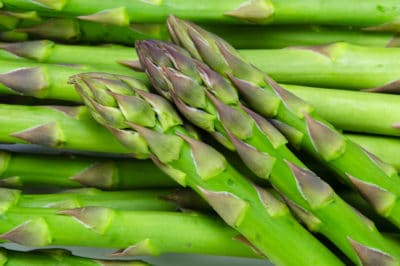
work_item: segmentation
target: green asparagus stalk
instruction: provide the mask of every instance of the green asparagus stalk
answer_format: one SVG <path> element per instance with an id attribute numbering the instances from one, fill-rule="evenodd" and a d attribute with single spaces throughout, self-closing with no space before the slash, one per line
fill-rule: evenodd
<path id="1" fill-rule="evenodd" d="M 1 137 L 0 141 L 4 143 L 28 143 L 57 148 L 73 149 L 98 152 L 129 153 L 129 150 L 117 142 L 108 131 L 104 129 L 93 120 L 88 110 L 83 107 L 53 106 L 28 106 L 10 105 L 2 104 L 0 107 L 0 133 Z M 139 152 L 136 156 L 140 156 Z"/>
<path id="2" fill-rule="evenodd" d="M 75 74 L 96 69 L 102 69 L 100 64 L 97 68 L 86 65 L 65 65 L 43 64 L 27 61 L 29 60 L 0 60 L 0 93 L 5 94 L 13 94 L 31 96 L 42 98 L 81 102 L 80 98 L 69 84 L 67 84 L 68 77 Z M 122 68 L 115 70 L 107 66 L 107 70 L 113 73 L 129 74 L 134 77 L 139 78 L 144 77 L 141 73 L 129 71 L 130 70 Z"/>
<path id="3" fill-rule="evenodd" d="M 5 31 L 14 29 L 19 27 L 22 26 L 40 23 L 41 19 L 37 14 L 35 11 L 19 12 L 15 12 L 0 10 L 0 31 Z"/>
<path id="4" fill-rule="evenodd" d="M 289 140 L 295 145 L 301 147 L 337 172 L 347 183 L 359 191 L 374 208 L 377 212 L 391 221 L 396 225 L 400 227 L 400 180 L 396 171 L 392 166 L 385 163 L 373 154 L 367 151 L 334 129 L 334 127 L 319 116 L 313 107 L 280 86 L 266 74 L 244 60 L 239 55 L 231 46 L 220 38 L 198 27 L 172 17 L 169 21 L 169 27 L 173 39 L 187 48 L 194 56 L 207 62 L 215 71 L 228 76 L 238 89 L 243 99 L 254 109 L 264 116 L 277 118 L 281 122 L 276 124 L 287 135 Z"/>
<path id="5" fill-rule="evenodd" d="M 141 62 L 154 86 L 161 94 L 166 96 L 173 101 L 182 114 L 191 122 L 215 136 L 222 144 L 235 149 L 247 166 L 259 177 L 268 180 L 272 185 L 283 197 L 291 208 L 308 227 L 312 231 L 325 235 L 355 263 L 361 265 L 373 258 L 381 264 L 391 261 L 399 263 L 398 256 L 385 243 L 384 239 L 377 229 L 343 200 L 334 192 L 333 188 L 306 167 L 286 146 L 287 141 L 275 127 L 266 120 L 239 104 L 239 97 L 235 89 L 229 82 L 201 62 L 193 60 L 187 52 L 173 45 L 159 41 L 139 41 L 136 46 Z M 361 246 L 366 251 L 360 256 L 358 250 Z M 375 257 L 377 252 L 382 254 L 382 258 Z M 340 229 L 336 226 L 341 223 Z"/>
<path id="6" fill-rule="evenodd" d="M 78 107 L 60 106 L 33 106 L 0 104 L 0 142 L 5 143 L 26 143 L 33 144 L 55 148 L 95 152 L 121 154 L 129 154 L 130 150 L 125 147 L 115 140 L 110 133 L 105 130 L 93 120 L 88 110 L 82 106 Z M 400 149 L 400 139 L 374 136 L 366 136 L 350 134 L 345 134 L 351 139 L 376 154 L 384 161 L 394 165 L 400 172 L 400 161 L 398 156 L 396 155 Z M 79 182 L 91 186 L 100 180 L 88 176 L 83 178 L 75 177 Z M 109 174 L 106 175 L 105 184 L 98 183 L 98 186 L 103 187 L 114 186 L 109 179 Z M 143 153 L 138 150 L 135 155 L 136 157 L 147 158 L 147 153 Z M 7 183 L 19 183 L 18 178 L 16 180 L 10 179 Z M 125 186 L 126 182 L 120 185 L 116 182 L 115 187 Z M 4 160 L 0 160 L 1 169 L 3 170 Z M 155 177 L 154 182 L 158 182 L 159 178 Z M 110 169 L 103 173 L 109 173 Z M 59 165 L 54 162 L 55 166 Z M 21 175 L 20 171 L 17 175 Z"/>
<path id="7" fill-rule="evenodd" d="M 1 240 L 32 247 L 45 247 L 51 245 L 74 246 L 102 248 L 113 248 L 118 249 L 111 257 L 120 257 L 140 255 L 156 255 L 164 253 L 179 253 L 202 254 L 243 257 L 256 257 L 254 250 L 234 238 L 240 238 L 239 234 L 227 227 L 217 219 L 196 213 L 187 213 L 148 211 L 129 211 L 117 210 L 101 207 L 89 207 L 69 209 L 35 208 L 28 208 L 12 207 L 2 214 L 3 219 L 0 224 Z"/>
<path id="8" fill-rule="evenodd" d="M 201 199 L 189 191 L 183 190 L 148 190 L 120 191 L 106 192 L 92 188 L 74 189 L 62 192 L 49 194 L 25 194 L 18 190 L 13 190 L 4 188 L 0 188 L 0 195 L 6 195 L 12 193 L 16 195 L 17 201 L 14 206 L 25 208 L 47 208 L 68 209 L 88 207 L 103 207 L 118 210 L 153 211 L 175 211 L 181 208 L 201 210 L 207 210 L 206 205 Z"/>
<path id="9" fill-rule="evenodd" d="M 94 3 L 90 1 L 76 0 L 55 0 L 51 1 L 37 0 L 33 1 L 27 0 L 3 0 L 3 8 L 10 9 L 35 10 L 40 14 L 52 16 L 76 17 L 80 19 L 116 25 L 128 25 L 132 23 L 151 23 L 164 22 L 169 14 L 174 14 L 180 17 L 198 22 L 217 23 L 245 23 L 268 24 L 317 24 L 340 25 L 350 25 L 362 27 L 372 30 L 398 30 L 398 19 L 400 12 L 397 8 L 398 2 L 394 0 L 368 1 L 360 2 L 356 0 L 335 2 L 318 0 L 280 2 L 275 0 L 234 0 L 212 1 L 208 0 L 198 1 L 191 0 L 179 1 L 175 0 L 153 1 L 125 0 L 103 1 L 99 3 Z"/>
<path id="10" fill-rule="evenodd" d="M 239 51 L 245 60 L 252 63 L 260 69 L 268 74 L 279 82 L 311 86 L 317 86 L 357 90 L 362 90 L 382 92 L 390 92 L 395 93 L 399 91 L 400 65 L 400 49 L 390 49 L 375 47 L 364 47 L 341 42 L 321 45 L 319 46 L 301 46 L 270 50 L 245 50 Z"/>
<path id="11" fill-rule="evenodd" d="M 395 167 L 398 172 L 400 172 L 400 161 L 398 156 L 400 149 L 400 138 L 391 138 L 379 136 L 366 135 L 354 134 L 345 134 L 350 140 L 359 145 L 365 149 L 371 152 L 380 158 L 385 162 Z"/>
<path id="12" fill-rule="evenodd" d="M 400 39 L 396 33 L 388 32 L 365 32 L 345 27 L 332 27 L 301 25 L 289 25 L 259 26 L 235 25 L 234 27 L 227 25 L 214 25 L 204 24 L 205 28 L 221 36 L 229 41 L 235 48 L 250 49 L 283 48 L 288 46 L 309 45 L 318 45 L 341 41 L 365 46 L 380 47 L 396 47 L 400 46 Z M 58 19 L 51 18 L 45 19 L 40 23 L 33 25 L 26 25 L 12 31 L 8 34 L 0 34 L 0 40 L 13 41 L 11 32 L 18 33 L 15 37 L 16 41 L 32 39 L 48 39 L 71 43 L 89 43 L 93 44 L 104 43 L 115 43 L 133 46 L 136 40 L 147 39 L 151 39 L 168 40 L 168 35 L 166 29 L 165 24 L 132 24 L 128 26 L 118 26 L 75 19 L 60 18 Z"/>
<path id="13" fill-rule="evenodd" d="M 355 132 L 396 136 L 400 136 L 400 97 L 396 95 L 377 93 L 358 92 L 345 90 L 325 89 L 291 85 L 283 85 L 283 87 L 313 106 L 318 114 L 337 128 Z"/>
<path id="14" fill-rule="evenodd" d="M 52 266 L 56 265 L 71 266 L 81 265 L 79 266 L 145 266 L 150 265 L 144 262 L 140 261 L 109 261 L 92 259 L 74 256 L 72 256 L 70 252 L 63 250 L 57 250 L 53 249 L 47 250 L 41 250 L 26 252 L 20 252 L 8 250 L 2 248 L 0 251 L 0 265 L 5 266 L 24 266 L 28 265 L 33 266 Z"/>
<path id="15" fill-rule="evenodd" d="M 261 252 L 278 265 L 319 265 L 342 264 L 336 257 L 295 221 L 288 211 L 287 207 L 272 195 L 263 189 L 257 187 L 246 179 L 228 164 L 224 156 L 206 144 L 199 141 L 194 134 L 183 127 L 181 119 L 175 112 L 171 105 L 160 96 L 146 92 L 136 87 L 127 88 L 108 82 L 110 74 L 102 73 L 90 73 L 74 76 L 71 80 L 98 122 L 110 129 L 118 140 L 132 148 L 138 145 L 146 145 L 150 155 L 155 163 L 181 185 L 190 187 L 204 198 L 222 218 L 225 222 L 242 234 Z"/>
<path id="16" fill-rule="evenodd" d="M 86 187 L 86 186 L 109 190 L 121 190 L 144 188 L 165 188 L 176 187 L 176 183 L 172 181 L 169 177 L 152 164 L 151 160 L 136 160 L 123 158 L 113 159 L 98 158 L 85 156 L 63 156 L 16 153 L 0 151 L 0 186 L 19 188 L 20 187 L 46 187 L 73 188 Z M 97 136 L 94 132 L 93 136 Z"/>

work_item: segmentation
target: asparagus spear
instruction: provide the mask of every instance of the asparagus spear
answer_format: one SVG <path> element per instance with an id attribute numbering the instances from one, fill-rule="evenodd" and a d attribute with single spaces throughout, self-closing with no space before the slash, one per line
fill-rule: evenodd
<path id="1" fill-rule="evenodd" d="M 196 213 L 187 213 L 148 211 L 129 211 L 117 210 L 101 207 L 89 207 L 69 209 L 53 209 L 12 207 L 2 214 L 3 219 L 0 224 L 1 240 L 33 247 L 43 247 L 51 245 L 111 248 L 121 249 L 111 256 L 120 257 L 139 255 L 157 255 L 163 253 L 184 253 L 244 257 L 256 257 L 255 253 L 243 243 L 234 239 L 239 235 L 238 233 L 225 226 L 217 219 Z"/>
<path id="2" fill-rule="evenodd" d="M 53 249 L 49 250 L 40 250 L 28 252 L 20 252 L 8 250 L 2 248 L 0 251 L 0 264 L 3 266 L 24 266 L 28 265 L 33 266 L 53 266 L 57 265 L 70 266 L 74 266 L 78 265 L 83 266 L 145 266 L 150 264 L 140 261 L 108 261 L 92 259 L 80 257 L 72 256 L 70 252 L 63 250 L 57 250 Z"/>
<path id="3" fill-rule="evenodd" d="M 342 41 L 354 44 L 377 47 L 398 47 L 400 43 L 398 34 L 390 32 L 365 32 L 345 27 L 335 27 L 299 25 L 250 26 L 244 25 L 236 25 L 233 27 L 229 25 L 216 25 L 204 24 L 205 28 L 221 36 L 226 39 L 236 48 L 255 48 L 259 49 L 272 48 L 281 48 L 289 46 L 304 45 L 318 45 L 335 42 Z M 43 18 L 42 22 L 38 24 L 21 26 L 7 34 L 0 34 L 0 40 L 13 41 L 11 33 L 20 33 L 15 36 L 15 41 L 41 38 L 61 41 L 71 43 L 115 43 L 133 46 L 136 40 L 147 39 L 153 39 L 168 40 L 165 24 L 132 24 L 128 26 L 118 26 L 75 19 L 61 18 L 57 19 L 53 18 Z"/>
<path id="4" fill-rule="evenodd" d="M 377 157 L 364 149 L 334 129 L 334 127 L 319 116 L 313 107 L 279 85 L 267 75 L 241 58 L 231 46 L 220 38 L 194 25 L 171 17 L 168 22 L 172 38 L 187 48 L 194 56 L 207 62 L 215 71 L 228 76 L 238 89 L 245 101 L 254 109 L 266 117 L 274 117 L 282 122 L 278 124 L 295 146 L 300 146 L 333 169 L 350 185 L 356 189 L 367 199 L 377 212 L 391 221 L 396 225 L 400 227 L 400 180 L 396 171 L 392 166 L 383 162 Z"/>
<path id="5" fill-rule="evenodd" d="M 368 222 L 349 205 L 338 196 L 331 187 L 310 170 L 286 147 L 286 139 L 266 120 L 239 104 L 239 97 L 234 87 L 226 80 L 201 62 L 193 60 L 187 52 L 171 44 L 158 41 L 139 41 L 136 46 L 141 62 L 154 86 L 161 94 L 172 100 L 184 116 L 191 122 L 214 135 L 221 143 L 237 150 L 245 164 L 259 177 L 268 180 L 276 190 L 278 190 L 291 208 L 308 227 L 312 231 L 319 232 L 327 237 L 355 263 L 361 265 L 375 257 L 377 263 L 384 264 L 391 260 L 396 263 L 400 262 L 395 252 L 390 249 L 377 229 Z M 358 250 L 362 245 L 365 252 L 361 257 Z M 382 254 L 382 258 L 376 257 L 377 252 Z M 341 223 L 340 229 L 336 226 Z"/>
<path id="6" fill-rule="evenodd" d="M 181 185 L 191 187 L 205 199 L 223 219 L 228 224 L 242 234 L 259 250 L 275 263 L 279 265 L 306 265 L 310 263 L 317 265 L 341 264 L 341 262 L 297 223 L 288 211 L 286 206 L 263 189 L 258 188 L 239 174 L 235 169 L 230 166 L 222 155 L 208 145 L 197 140 L 193 132 L 185 129 L 180 118 L 169 104 L 160 96 L 146 92 L 134 86 L 128 88 L 107 82 L 109 74 L 101 73 L 89 73 L 74 76 L 71 80 L 98 122 L 110 129 L 117 139 L 129 147 L 136 146 L 139 141 L 147 145 L 151 157 L 155 163 Z M 122 136 L 141 136 L 132 140 Z"/>
<path id="7" fill-rule="evenodd" d="M 57 193 L 47 194 L 28 194 L 22 193 L 18 190 L 13 190 L 4 188 L 0 188 L 0 195 L 6 195 L 10 193 L 15 193 L 17 200 L 16 206 L 26 208 L 50 208 L 67 209 L 88 207 L 91 206 L 108 208 L 116 210 L 155 211 L 175 211 L 181 208 L 201 210 L 207 210 L 206 205 L 202 200 L 189 191 L 183 190 L 145 190 L 104 192 L 93 188 L 75 189 Z"/>
<path id="8" fill-rule="evenodd" d="M 267 72 L 270 76 L 280 82 L 312 86 L 318 86 L 358 90 L 363 90 L 383 92 L 398 92 L 400 73 L 399 69 L 400 49 L 390 49 L 375 47 L 364 47 L 341 42 L 321 45 L 319 46 L 302 46 L 292 47 L 276 50 L 245 50 L 239 51 L 245 60 L 252 63 L 263 71 Z"/>
<path id="9" fill-rule="evenodd" d="M 14 187 L 45 187 L 43 186 L 66 188 L 75 188 L 87 186 L 110 190 L 121 189 L 153 188 L 156 187 L 161 188 L 176 187 L 176 184 L 165 174 L 156 167 L 148 160 L 136 160 L 123 158 L 113 159 L 98 158 L 85 156 L 62 156 L 15 153 L 3 151 L 0 151 L 0 182 L 1 186 Z M 92 136 L 97 136 L 94 132 Z"/>
<path id="10" fill-rule="evenodd" d="M 76 17 L 80 19 L 116 25 L 129 25 L 129 23 L 145 23 L 164 22 L 168 14 L 174 14 L 183 18 L 190 19 L 197 22 L 236 23 L 279 24 L 317 24 L 340 25 L 350 25 L 364 27 L 371 30 L 398 30 L 398 18 L 400 12 L 397 8 L 398 2 L 394 0 L 368 1 L 360 2 L 356 0 L 336 2 L 319 0 L 309 0 L 305 2 L 300 0 L 280 2 L 273 0 L 229 0 L 217 1 L 204 0 L 200 2 L 192 0 L 179 1 L 175 0 L 154 1 L 124 0 L 104 1 L 95 4 L 91 1 L 77 0 L 59 0 L 47 1 L 39 0 L 35 1 L 25 0 L 3 0 L 3 8 L 10 9 L 37 10 L 38 13 L 53 16 L 65 16 Z"/>
<path id="11" fill-rule="evenodd" d="M 1 142 L 12 143 L 27 143 L 59 148 L 82 150 L 100 152 L 125 153 L 129 153 L 129 150 L 117 142 L 108 131 L 104 129 L 94 121 L 86 108 L 82 107 L 54 106 L 28 106 L 10 105 L 2 104 L 0 107 L 0 128 Z M 140 157 L 141 153 L 138 149 L 136 156 Z M 144 157 L 148 156 L 145 153 Z"/>
<path id="12" fill-rule="evenodd" d="M 80 98 L 73 89 L 67 82 L 68 77 L 75 74 L 96 69 L 102 69 L 100 65 L 96 67 L 85 65 L 65 65 L 43 64 L 28 61 L 28 60 L 0 60 L 0 93 L 25 95 L 40 98 L 54 99 L 70 101 L 80 102 Z M 113 68 L 107 67 L 108 70 L 113 73 L 128 73 L 132 76 L 140 79 L 143 75 L 141 73 L 129 71 L 128 69 L 121 68 L 114 70 Z"/>
<path id="13" fill-rule="evenodd" d="M 95 152 L 121 154 L 129 154 L 130 151 L 113 138 L 111 134 L 98 125 L 92 118 L 86 108 L 82 106 L 77 107 L 61 106 L 32 106 L 0 104 L 0 142 L 7 143 L 27 143 L 34 144 L 56 148 Z M 400 171 L 400 161 L 398 156 L 396 155 L 400 149 L 400 141 L 394 138 L 390 138 L 373 136 L 363 136 L 351 134 L 345 134 L 351 139 L 376 154 L 384 161 L 392 164 Z M 143 158 L 147 158 L 147 154 L 142 152 L 138 149 L 135 155 Z M 81 180 L 80 182 L 88 182 L 88 185 L 92 185 L 92 180 Z M 103 182 L 110 184 L 109 176 Z M 4 162 L 2 159 L 1 163 L 3 166 Z"/>

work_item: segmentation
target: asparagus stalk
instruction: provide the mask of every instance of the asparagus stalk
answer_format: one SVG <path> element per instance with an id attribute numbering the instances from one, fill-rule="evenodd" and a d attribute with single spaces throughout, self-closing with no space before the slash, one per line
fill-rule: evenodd
<path id="1" fill-rule="evenodd" d="M 398 92 L 400 85 L 399 81 L 400 75 L 400 49 L 390 49 L 375 47 L 364 47 L 341 42 L 316 46 L 303 46 L 291 47 L 283 49 L 267 50 L 245 50 L 239 51 L 245 60 L 252 63 L 278 81 L 284 83 L 339 88 L 355 90 L 363 90 L 383 92 Z"/>
<path id="2" fill-rule="evenodd" d="M 331 187 L 303 164 L 286 146 L 287 141 L 268 121 L 239 104 L 239 97 L 234 87 L 226 80 L 201 62 L 193 60 L 187 52 L 167 43 L 152 41 L 139 41 L 136 46 L 141 62 L 154 86 L 161 94 L 172 100 L 184 116 L 191 122 L 214 135 L 222 143 L 236 150 L 246 165 L 259 177 L 268 180 L 272 185 L 283 197 L 291 208 L 308 227 L 312 231 L 321 233 L 329 239 L 355 263 L 361 265 L 376 256 L 377 251 L 382 254 L 382 258 L 375 258 L 381 265 L 391 261 L 399 263 L 396 253 L 390 249 L 377 229 L 337 195 Z M 360 256 L 358 250 L 361 246 L 366 252 Z M 341 223 L 340 229 L 336 226 Z"/>
<path id="3" fill-rule="evenodd" d="M 147 145 L 151 157 L 155 163 L 181 185 L 191 187 L 206 200 L 223 219 L 226 223 L 245 236 L 251 243 L 274 263 L 281 265 L 306 265 L 310 263 L 317 265 L 342 264 L 336 257 L 295 221 L 288 211 L 286 206 L 266 191 L 257 187 L 247 180 L 231 167 L 223 156 L 208 145 L 197 140 L 193 132 L 185 129 L 180 118 L 169 104 L 160 96 L 146 92 L 138 88 L 122 88 L 107 81 L 110 74 L 100 73 L 90 73 L 74 76 L 71 80 L 98 122 L 109 128 L 116 138 L 129 147 L 136 146 L 140 142 Z M 141 136 L 132 140 L 125 136 L 137 136 Z"/>
<path id="4" fill-rule="evenodd" d="M 341 176 L 345 182 L 357 189 L 370 203 L 378 213 L 390 220 L 396 225 L 400 227 L 400 180 L 396 171 L 392 166 L 383 162 L 377 157 L 364 149 L 334 129 L 334 127 L 319 116 L 313 107 L 279 85 L 267 75 L 241 58 L 231 46 L 220 38 L 198 27 L 172 17 L 169 21 L 169 27 L 173 39 L 187 48 L 194 56 L 207 62 L 213 69 L 222 74 L 228 76 L 238 89 L 244 100 L 253 108 L 261 114 L 267 117 L 274 117 L 281 121 L 278 125 L 285 133 L 293 144 L 301 147 L 329 166 Z"/>
<path id="5" fill-rule="evenodd" d="M 318 45 L 341 41 L 365 46 L 380 47 L 398 47 L 400 43 L 398 34 L 390 32 L 365 32 L 344 27 L 335 27 L 300 25 L 289 25 L 259 26 L 235 25 L 234 27 L 227 25 L 215 25 L 205 24 L 204 27 L 228 40 L 235 48 L 259 49 L 274 48 L 281 48 L 289 46 L 308 45 Z M 11 33 L 20 33 L 15 36 L 16 41 L 31 39 L 48 39 L 71 43 L 89 43 L 93 44 L 102 43 L 115 43 L 133 46 L 136 40 L 151 39 L 168 40 L 168 35 L 166 29 L 165 24 L 132 24 L 128 26 L 118 26 L 75 19 L 61 18 L 57 19 L 53 18 L 48 19 L 44 18 L 42 22 L 34 25 L 26 25 L 9 32 L 9 34 L 0 34 L 0 38 L 9 41 L 13 41 Z"/>
<path id="6" fill-rule="evenodd" d="M 78 265 L 83 266 L 145 266 L 150 264 L 140 261 L 108 261 L 92 259 L 80 257 L 72 256 L 70 252 L 63 250 L 57 250 L 53 249 L 49 250 L 39 250 L 32 252 L 20 252 L 3 249 L 0 249 L 0 264 L 3 266 L 24 266 L 28 265 L 33 266 L 52 266 L 57 265 L 70 266 L 74 266 Z"/>
<path id="7" fill-rule="evenodd" d="M 317 88 L 282 84 L 282 86 L 313 105 L 321 116 L 330 122 L 336 127 L 349 131 L 399 136 L 400 132 L 398 124 L 400 123 L 400 100 L 398 96 L 389 95 L 362 93 L 350 91 Z M 29 41 L 31 42 L 13 43 L 6 43 L 0 44 L 0 48 L 4 49 L 5 53 L 0 53 L 0 57 L 8 58 L 17 56 L 42 62 L 52 63 L 89 65 L 98 67 L 102 65 L 111 72 L 116 71 L 123 73 L 127 71 L 125 67 L 118 64 L 118 61 L 125 61 L 129 59 L 137 59 L 137 55 L 132 48 L 120 46 L 114 46 L 102 47 L 66 45 L 59 44 L 49 41 Z M 68 73 L 56 78 L 60 83 L 48 90 L 52 90 L 56 96 L 46 95 L 41 97 L 51 97 L 55 98 L 80 100 L 73 89 L 63 84 L 67 78 Z M 71 54 L 79 54 L 79 57 L 71 57 Z M 99 55 L 103 59 L 98 63 Z M 139 73 L 133 72 L 135 75 Z"/>
<path id="8" fill-rule="evenodd" d="M 0 195 L 7 195 L 11 193 L 15 194 L 17 199 L 15 206 L 26 208 L 47 208 L 68 209 L 88 207 L 102 207 L 117 210 L 154 211 L 175 211 L 181 208 L 201 210 L 208 210 L 202 200 L 189 191 L 181 190 L 151 190 L 121 191 L 105 192 L 93 188 L 75 189 L 57 193 L 47 194 L 28 194 L 22 193 L 18 190 L 0 188 Z"/>
<path id="9" fill-rule="evenodd" d="M 95 152 L 121 154 L 129 154 L 130 150 L 125 147 L 115 140 L 110 133 L 105 130 L 93 120 L 88 110 L 82 106 L 77 107 L 59 106 L 32 106 L 0 104 L 0 142 L 7 143 L 27 143 L 57 148 Z M 350 134 L 345 134 L 351 139 L 376 154 L 384 161 L 394 165 L 400 172 L 400 161 L 398 156 L 396 155 L 400 149 L 400 141 L 394 138 L 390 138 L 373 136 L 365 136 Z M 90 180 L 78 180 L 78 182 L 92 186 L 98 179 Z M 138 149 L 135 155 L 136 157 L 147 158 L 147 153 L 143 153 Z M 109 184 L 109 176 L 105 179 L 106 184 L 98 184 L 98 186 L 114 186 Z M 5 160 L 1 160 L 2 169 Z M 155 177 L 154 182 L 159 179 Z M 9 182 L 13 183 L 12 178 Z"/>
<path id="10" fill-rule="evenodd" d="M 109 190 L 124 189 L 153 188 L 157 187 L 159 188 L 176 187 L 176 183 L 172 181 L 169 177 L 152 164 L 149 160 L 137 160 L 120 158 L 118 159 L 109 159 L 84 156 L 62 156 L 15 153 L 3 151 L 0 151 L 0 182 L 1 186 L 14 187 L 42 187 L 77 188 L 86 186 Z M 93 137 L 97 135 L 93 131 Z"/>
<path id="11" fill-rule="evenodd" d="M 34 1 L 26 0 L 3 0 L 3 8 L 10 9 L 35 10 L 40 14 L 55 16 L 64 16 L 76 17 L 80 19 L 116 25 L 128 25 L 132 23 L 147 23 L 164 22 L 169 14 L 174 14 L 180 17 L 198 22 L 233 23 L 280 24 L 317 24 L 340 25 L 350 25 L 362 27 L 372 30 L 398 30 L 398 19 L 400 12 L 397 8 L 398 1 L 393 0 L 360 2 L 356 0 L 336 2 L 319 0 L 281 2 L 273 0 L 226 0 L 217 2 L 208 0 L 198 1 L 191 0 L 181 1 L 173 0 L 155 1 L 123 0 L 105 1 L 95 4 L 91 1 L 75 0 Z"/>
<path id="12" fill-rule="evenodd" d="M 81 72 L 97 69 L 102 69 L 100 65 L 96 67 L 85 65 L 65 65 L 43 64 L 27 61 L 29 60 L 0 60 L 0 93 L 7 94 L 13 94 L 31 96 L 42 98 L 81 102 L 79 97 L 73 89 L 67 82 L 68 77 Z M 113 68 L 107 67 L 110 72 L 123 74 L 128 73 L 132 76 L 140 79 L 143 75 L 141 73 L 129 71 L 128 69 L 121 68 L 114 70 Z"/>
<path id="13" fill-rule="evenodd" d="M 104 129 L 93 120 L 88 110 L 83 107 L 53 106 L 23 106 L 2 104 L 0 107 L 0 134 L 1 136 L 0 141 L 4 143 L 28 143 L 51 147 L 99 152 L 123 153 L 127 154 L 131 151 L 118 143 L 108 131 Z M 139 149 L 136 156 L 142 157 Z M 148 155 L 146 153 L 142 158 Z"/>
<path id="14" fill-rule="evenodd" d="M 164 253 L 184 253 L 244 257 L 256 257 L 254 251 L 243 243 L 234 239 L 239 237 L 238 233 L 225 226 L 217 219 L 196 213 L 187 213 L 148 211 L 129 211 L 117 210 L 101 207 L 89 207 L 69 209 L 54 209 L 12 207 L 2 214 L 3 219 L 0 224 L 1 240 L 32 247 L 44 247 L 52 245 L 110 248 L 119 249 L 111 256 L 118 257 L 141 255 L 156 255 Z"/>

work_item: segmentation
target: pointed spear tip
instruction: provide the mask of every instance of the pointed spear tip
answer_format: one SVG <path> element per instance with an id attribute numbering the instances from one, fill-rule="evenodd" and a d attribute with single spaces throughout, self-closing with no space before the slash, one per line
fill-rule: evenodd
<path id="1" fill-rule="evenodd" d="M 135 71 L 140 72 L 144 72 L 144 69 L 141 64 L 139 60 L 120 60 L 116 62 L 122 65 L 126 66 L 134 70 Z"/>

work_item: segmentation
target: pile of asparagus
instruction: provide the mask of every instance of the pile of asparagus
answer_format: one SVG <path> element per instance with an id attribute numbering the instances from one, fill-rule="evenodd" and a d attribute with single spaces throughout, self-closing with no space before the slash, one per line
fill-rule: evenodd
<path id="1" fill-rule="evenodd" d="M 322 1 L 226 0 L 222 1 L 132 0 L 99 1 L 77 0 L 0 0 L 0 144 L 0 240 L 8 250 L 15 244 L 33 252 L 0 250 L 0 265 L 149 265 L 145 261 L 164 253 L 199 254 L 265 260 L 277 265 L 400 265 L 400 242 L 397 237 L 400 226 L 400 96 L 400 40 L 398 35 L 400 12 L 397 1 Z M 84 247 L 103 249 L 102 260 L 76 257 L 58 247 L 69 249 Z"/>

